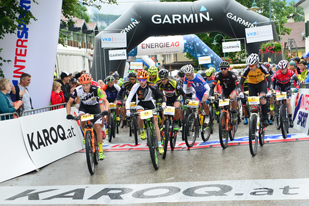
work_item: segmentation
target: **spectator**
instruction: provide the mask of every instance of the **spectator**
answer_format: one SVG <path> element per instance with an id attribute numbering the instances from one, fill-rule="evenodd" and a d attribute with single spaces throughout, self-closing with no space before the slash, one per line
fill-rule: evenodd
<path id="1" fill-rule="evenodd" d="M 306 67 L 307 63 L 304 59 L 302 59 L 299 64 L 299 68 L 301 73 L 298 75 L 298 79 L 300 80 L 301 84 L 305 83 L 305 80 L 307 76 L 308 72 L 308 71 Z"/>
<path id="2" fill-rule="evenodd" d="M 28 88 L 27 88 L 31 82 L 31 75 L 27 73 L 23 73 L 20 78 L 20 82 L 19 84 L 15 86 L 16 94 L 16 99 L 14 100 L 13 98 L 13 101 L 16 101 L 21 100 L 24 102 L 23 107 L 23 109 L 24 111 L 33 109 L 32 101 Z"/>
<path id="3" fill-rule="evenodd" d="M 288 69 L 292 70 L 295 74 L 297 77 L 298 75 L 298 71 L 297 71 L 295 62 L 292 60 L 291 60 L 289 64 Z"/>
<path id="4" fill-rule="evenodd" d="M 61 90 L 63 91 L 64 99 L 65 97 L 65 102 L 67 102 L 69 100 L 70 96 L 70 91 L 69 80 L 70 78 L 68 77 L 72 75 L 66 72 L 62 72 L 60 76 L 61 76 L 61 80 L 55 80 L 60 83 L 61 83 Z"/>
<path id="5" fill-rule="evenodd" d="M 309 62 L 309 52 L 304 56 L 303 57 L 307 62 Z"/>
<path id="6" fill-rule="evenodd" d="M 86 73 L 86 70 L 82 70 L 81 72 L 77 72 L 74 76 L 74 78 L 78 80 L 82 74 Z"/>
<path id="7" fill-rule="evenodd" d="M 296 66 L 295 66 L 297 70 L 298 74 L 301 74 L 300 70 L 298 66 L 299 62 L 300 62 L 300 58 L 298 57 L 294 57 L 292 60 L 294 61 Z"/>
<path id="8" fill-rule="evenodd" d="M 63 91 L 61 89 L 61 83 L 60 83 L 56 81 L 54 81 L 53 84 L 52 92 L 51 97 L 51 104 L 54 105 L 58 104 L 65 103 L 65 99 L 63 93 Z M 57 107 L 59 108 L 63 108 L 62 104 L 61 106 Z"/>
<path id="9" fill-rule="evenodd" d="M 271 70 L 274 72 L 276 72 L 276 64 L 272 64 L 271 66 Z"/>
<path id="10" fill-rule="evenodd" d="M 23 103 L 24 102 L 19 100 L 14 106 L 10 102 L 10 98 L 8 94 L 8 93 L 11 89 L 11 84 L 9 80 L 10 79 L 4 78 L 3 77 L 0 81 L 0 114 L 7 113 L 12 113 L 19 109 L 22 105 Z"/>
<path id="11" fill-rule="evenodd" d="M 105 85 L 103 81 L 102 80 L 98 80 L 98 82 L 100 85 L 100 87 L 103 87 Z"/>
<path id="12" fill-rule="evenodd" d="M 75 88 L 76 88 L 77 82 L 76 78 L 71 78 L 69 81 L 70 90 L 70 94 L 72 94 Z"/>

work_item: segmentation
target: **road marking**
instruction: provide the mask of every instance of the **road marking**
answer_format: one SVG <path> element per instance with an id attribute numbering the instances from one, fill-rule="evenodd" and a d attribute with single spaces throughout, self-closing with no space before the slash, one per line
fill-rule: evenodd
<path id="1" fill-rule="evenodd" d="M 81 185 L 59 186 L 26 186 L 0 187 L 0 204 L 93 204 L 127 204 L 173 202 L 190 202 L 225 201 L 244 201 L 287 200 L 305 200 L 309 199 L 309 179 L 268 179 L 264 180 L 242 180 L 220 181 L 196 182 L 183 182 L 167 183 L 145 184 L 130 184 L 108 185 Z"/>
<path id="2" fill-rule="evenodd" d="M 104 152 L 127 151 L 148 151 L 148 147 L 146 143 L 141 143 L 135 146 L 132 142 L 127 144 L 106 144 L 103 146 L 104 150 Z M 265 144 L 272 143 L 296 142 L 299 141 L 308 141 L 309 137 L 307 135 L 300 133 L 296 133 L 298 134 L 289 134 L 287 135 L 287 139 L 283 139 L 281 134 L 269 135 L 265 136 Z M 216 147 L 221 147 L 220 142 L 219 140 L 216 140 L 212 141 L 206 141 L 208 142 L 199 141 L 195 142 L 194 146 L 190 148 L 190 150 L 199 149 L 211 148 Z M 242 138 L 237 138 L 233 141 L 229 141 L 228 146 L 233 146 L 246 145 L 250 144 L 248 142 L 249 137 L 240 137 Z M 176 150 L 178 151 L 187 150 L 188 148 L 185 143 L 186 142 L 180 141 L 182 142 L 177 142 L 174 151 Z M 83 153 L 86 151 L 84 150 L 83 150 L 78 151 Z M 170 150 L 170 147 L 168 147 L 168 150 Z"/>

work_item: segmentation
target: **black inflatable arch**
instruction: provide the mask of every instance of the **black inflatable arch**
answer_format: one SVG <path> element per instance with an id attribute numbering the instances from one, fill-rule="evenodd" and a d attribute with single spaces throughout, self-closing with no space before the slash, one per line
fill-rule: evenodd
<path id="1" fill-rule="evenodd" d="M 232 38 L 245 38 L 245 28 L 255 27 L 254 22 L 268 22 L 269 19 L 255 12 L 249 10 L 245 7 L 234 0 L 202 0 L 194 2 L 159 2 L 135 3 L 133 7 L 119 18 L 112 24 L 95 37 L 94 58 L 92 72 L 94 79 L 102 79 L 111 71 L 118 71 L 122 76 L 125 68 L 125 60 L 117 61 L 108 61 L 108 49 L 101 49 L 101 35 L 104 33 L 112 33 L 127 32 L 127 54 L 140 43 L 150 36 L 171 35 L 180 35 L 213 32 L 220 32 Z M 253 52 L 258 53 L 261 42 L 247 44 L 247 51 L 249 54 Z M 273 23 L 273 28 L 274 40 L 278 42 L 278 36 Z M 280 59 L 279 55 L 276 60 Z M 259 26 L 264 25 L 259 23 Z"/>

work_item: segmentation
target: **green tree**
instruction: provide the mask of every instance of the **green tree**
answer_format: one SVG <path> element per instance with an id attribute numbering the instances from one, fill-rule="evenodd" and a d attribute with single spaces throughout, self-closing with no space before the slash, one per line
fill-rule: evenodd
<path id="1" fill-rule="evenodd" d="M 305 20 L 304 17 L 304 12 L 302 7 L 297 7 L 296 9 L 296 13 L 295 11 L 294 4 L 295 6 L 295 1 L 291 1 L 288 6 L 287 9 L 288 13 L 290 14 L 294 14 L 294 21 L 297 22 L 303 21 Z"/>

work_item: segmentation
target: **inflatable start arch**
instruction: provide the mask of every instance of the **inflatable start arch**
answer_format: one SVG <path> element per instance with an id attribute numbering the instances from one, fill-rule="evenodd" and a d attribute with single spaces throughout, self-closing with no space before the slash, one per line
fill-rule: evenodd
<path id="1" fill-rule="evenodd" d="M 105 78 L 104 74 L 110 71 L 118 71 L 122 75 L 124 71 L 125 64 L 125 60 L 119 61 L 108 61 L 108 49 L 103 50 L 101 47 L 101 35 L 104 33 L 116 33 L 118 32 L 127 33 L 127 53 L 133 49 L 144 40 L 150 36 L 175 35 L 181 35 L 201 33 L 212 32 L 220 32 L 232 38 L 245 38 L 245 28 L 254 27 L 254 23 L 259 22 L 269 22 L 269 19 L 255 12 L 249 10 L 245 7 L 234 0 L 203 0 L 194 2 L 156 2 L 138 3 L 134 4 L 132 8 L 120 17 L 112 24 L 103 31 L 98 34 L 95 39 L 95 44 L 93 68 L 92 73 L 95 79 Z M 247 44 L 247 51 L 249 54 L 253 52 L 258 53 L 261 42 Z M 278 36 L 273 23 L 273 28 L 274 40 L 278 42 Z M 106 57 L 104 62 L 103 56 Z M 278 55 L 277 59 L 281 59 Z"/>

